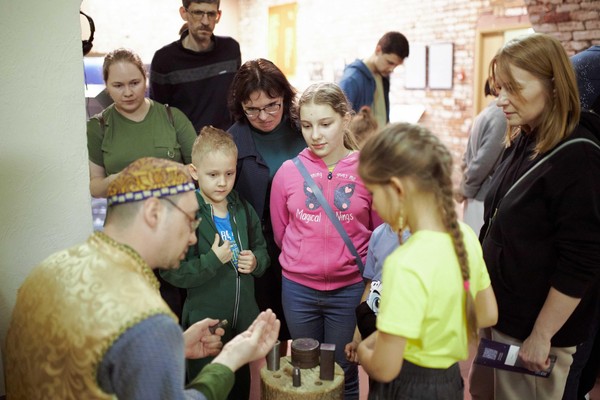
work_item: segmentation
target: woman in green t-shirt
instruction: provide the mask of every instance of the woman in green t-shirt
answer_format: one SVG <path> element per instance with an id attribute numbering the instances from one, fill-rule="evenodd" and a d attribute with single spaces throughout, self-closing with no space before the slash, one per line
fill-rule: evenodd
<path id="1" fill-rule="evenodd" d="M 117 177 L 122 170 L 132 162 L 143 157 L 153 157 L 166 159 L 187 164 L 191 164 L 191 151 L 193 143 L 197 136 L 192 123 L 180 110 L 154 101 L 146 97 L 147 75 L 140 57 L 129 49 L 117 49 L 106 55 L 103 66 L 103 75 L 107 91 L 114 103 L 87 122 L 87 141 L 89 157 L 90 189 L 92 197 L 105 198 L 109 183 Z M 176 315 L 180 318 L 185 295 L 184 291 L 169 284 L 155 273 L 161 284 L 160 291 L 162 296 Z"/>
<path id="2" fill-rule="evenodd" d="M 191 148 L 196 137 L 196 133 L 189 119 L 179 110 L 156 102 L 146 97 L 147 75 L 140 57 L 129 49 L 118 49 L 109 53 L 105 58 L 103 66 L 103 75 L 107 91 L 114 103 L 88 121 L 87 128 L 87 139 L 89 158 L 90 182 L 90 191 L 93 197 L 105 197 L 108 185 L 122 169 L 137 159 L 149 156 L 173 160 L 187 164 L 191 162 Z"/>

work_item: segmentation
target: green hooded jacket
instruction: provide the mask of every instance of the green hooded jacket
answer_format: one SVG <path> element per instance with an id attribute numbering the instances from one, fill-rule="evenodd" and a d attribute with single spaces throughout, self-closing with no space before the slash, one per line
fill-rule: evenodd
<path id="1" fill-rule="evenodd" d="M 181 262 L 179 269 L 160 271 L 161 276 L 174 286 L 187 289 L 187 297 L 184 304 L 181 323 L 184 329 L 205 318 L 227 319 L 229 323 L 222 339 L 224 343 L 237 334 L 247 329 L 259 313 L 254 293 L 254 277 L 262 276 L 270 264 L 260 220 L 252 206 L 234 191 L 227 196 L 229 217 L 235 239 L 240 250 L 252 250 L 257 260 L 256 269 L 250 274 L 239 274 L 232 262 L 222 263 L 211 249 L 214 242 L 217 229 L 213 219 L 212 205 L 205 202 L 200 193 L 196 191 L 199 208 L 198 214 L 202 220 L 196 232 L 198 240 L 197 244 L 189 247 L 185 260 Z"/>

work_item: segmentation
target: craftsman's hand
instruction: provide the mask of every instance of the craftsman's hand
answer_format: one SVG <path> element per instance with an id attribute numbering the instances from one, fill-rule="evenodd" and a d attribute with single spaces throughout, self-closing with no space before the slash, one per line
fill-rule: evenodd
<path id="1" fill-rule="evenodd" d="M 280 322 L 269 308 L 267 311 L 261 312 L 248 329 L 231 339 L 223 348 L 221 352 L 212 362 L 222 364 L 228 367 L 234 372 L 242 366 L 250 362 L 266 356 L 276 343 L 279 332 Z"/>
<path id="2" fill-rule="evenodd" d="M 219 320 L 207 318 L 206 319 L 199 321 L 192 325 L 183 333 L 184 337 L 185 357 L 188 359 L 195 359 L 210 356 L 216 356 L 221 350 L 223 346 L 221 339 L 225 332 L 223 328 L 218 328 L 213 335 L 210 331 L 209 327 L 219 322 Z"/>

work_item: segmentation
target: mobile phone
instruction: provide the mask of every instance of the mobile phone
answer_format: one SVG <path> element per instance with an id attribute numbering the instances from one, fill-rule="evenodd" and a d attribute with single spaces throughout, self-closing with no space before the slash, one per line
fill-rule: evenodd
<path id="1" fill-rule="evenodd" d="M 211 334 L 215 334 L 217 328 L 224 328 L 228 325 L 228 321 L 226 319 L 222 319 L 224 320 L 221 320 L 217 323 L 211 326 L 209 326 L 209 330 Z"/>

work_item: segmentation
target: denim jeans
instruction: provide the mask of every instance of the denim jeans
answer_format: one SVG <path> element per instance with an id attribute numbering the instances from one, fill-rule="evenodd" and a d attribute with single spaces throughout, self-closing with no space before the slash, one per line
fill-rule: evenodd
<path id="1" fill-rule="evenodd" d="M 362 282 L 331 291 L 320 291 L 301 285 L 283 277 L 282 282 L 282 304 L 292 339 L 303 338 L 311 338 L 323 343 L 335 344 L 335 361 L 344 369 L 345 379 L 345 400 L 358 399 L 359 394 L 358 375 L 357 365 L 346 360 L 344 352 L 344 346 L 352 340 L 356 324 L 355 309 L 359 303 L 365 286 Z"/>

